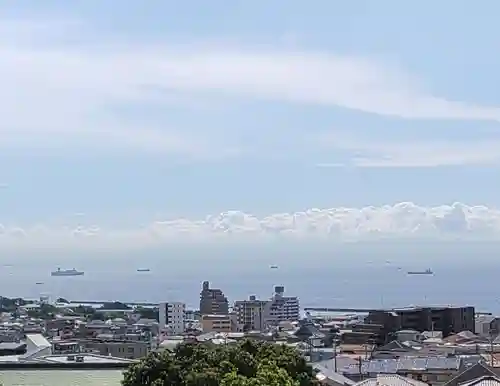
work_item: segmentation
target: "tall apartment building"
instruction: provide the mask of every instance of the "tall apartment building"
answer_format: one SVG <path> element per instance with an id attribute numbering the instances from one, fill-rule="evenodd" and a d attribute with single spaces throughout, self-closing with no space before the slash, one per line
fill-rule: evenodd
<path id="1" fill-rule="evenodd" d="M 265 329 L 266 310 L 267 312 L 270 300 L 259 300 L 254 296 L 250 296 L 248 300 L 238 301 L 234 302 L 233 311 L 236 315 L 236 319 L 239 326 L 245 331 L 261 331 Z"/>
<path id="2" fill-rule="evenodd" d="M 225 315 L 229 313 L 229 306 L 227 298 L 224 294 L 221 289 L 210 288 L 209 281 L 204 281 L 202 285 L 202 289 L 200 293 L 200 311 L 201 315 Z"/>
<path id="3" fill-rule="evenodd" d="M 159 328 L 164 329 L 167 325 L 173 334 L 182 334 L 185 330 L 185 321 L 186 307 L 184 303 L 178 302 L 163 302 L 159 304 Z"/>
<path id="4" fill-rule="evenodd" d="M 296 321 L 300 319 L 300 306 L 298 297 L 294 296 L 284 296 L 285 288 L 282 286 L 275 286 L 273 295 L 268 306 L 265 317 L 265 323 L 267 326 L 276 325 L 283 321 Z"/>
<path id="5" fill-rule="evenodd" d="M 233 311 L 235 312 L 238 323 L 243 330 L 263 330 L 270 326 L 275 326 L 284 321 L 296 321 L 300 319 L 300 310 L 299 299 L 294 296 L 284 296 L 284 286 L 276 286 L 274 289 L 274 294 L 270 300 L 257 300 L 253 295 L 249 300 L 239 301 L 235 302 Z"/>

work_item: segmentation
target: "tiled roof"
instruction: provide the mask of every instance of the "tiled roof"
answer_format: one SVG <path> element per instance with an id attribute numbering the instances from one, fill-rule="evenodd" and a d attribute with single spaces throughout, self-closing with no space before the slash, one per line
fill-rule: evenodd
<path id="1" fill-rule="evenodd" d="M 0 342 L 0 350 L 20 350 L 26 347 L 26 344 L 22 343 L 14 342 Z"/>
<path id="2" fill-rule="evenodd" d="M 356 386 L 428 386 L 426 383 L 416 380 L 408 378 L 398 375 L 379 375 L 375 378 L 371 378 L 357 383 Z"/>
<path id="3" fill-rule="evenodd" d="M 434 356 L 430 357 L 407 357 L 395 359 L 379 359 L 363 361 L 361 365 L 361 372 L 365 374 L 396 374 L 397 372 L 418 371 L 441 370 L 452 370 L 457 371 L 460 367 L 460 358 L 456 357 L 441 357 Z M 351 364 L 344 368 L 338 366 L 339 372 L 346 374 L 359 374 L 359 364 Z"/>
<path id="4" fill-rule="evenodd" d="M 399 341 L 395 340 L 393 340 L 385 345 L 380 347 L 375 350 L 378 351 L 406 351 L 410 352 L 411 351 L 415 351 L 415 349 L 408 344 L 405 344 Z"/>
<path id="5" fill-rule="evenodd" d="M 312 367 L 319 372 L 317 376 L 318 380 L 323 380 L 328 379 L 339 385 L 350 386 L 354 386 L 355 382 L 346 377 L 341 374 L 323 366 L 317 364 Z"/>
<path id="6" fill-rule="evenodd" d="M 495 376 L 485 376 L 478 378 L 471 381 L 460 384 L 460 386 L 499 386 L 500 384 L 500 378 L 499 378 Z"/>
<path id="7" fill-rule="evenodd" d="M 467 383 L 485 376 L 496 377 L 495 369 L 492 368 L 481 362 L 479 362 L 474 365 L 468 368 L 447 382 L 444 386 L 458 386 Z"/>

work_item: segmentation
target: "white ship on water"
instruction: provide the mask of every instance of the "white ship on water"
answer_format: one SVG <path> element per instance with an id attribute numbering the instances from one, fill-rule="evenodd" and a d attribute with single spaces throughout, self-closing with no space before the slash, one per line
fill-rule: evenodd
<path id="1" fill-rule="evenodd" d="M 79 271 L 73 268 L 74 269 L 70 269 L 62 270 L 59 268 L 57 268 L 57 270 L 51 272 L 51 276 L 83 276 L 84 274 L 84 272 L 83 271 Z"/>
<path id="2" fill-rule="evenodd" d="M 407 274 L 410 275 L 432 275 L 434 274 L 433 271 L 429 268 L 424 271 L 408 271 Z"/>

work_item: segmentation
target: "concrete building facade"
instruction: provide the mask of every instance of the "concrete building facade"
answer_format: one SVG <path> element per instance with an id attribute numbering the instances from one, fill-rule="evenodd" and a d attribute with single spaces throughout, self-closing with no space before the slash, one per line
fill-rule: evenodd
<path id="1" fill-rule="evenodd" d="M 202 289 L 200 293 L 200 311 L 201 315 L 227 315 L 229 312 L 229 304 L 227 298 L 224 294 L 221 289 L 211 288 L 208 281 L 204 281 L 202 285 Z"/>
<path id="2" fill-rule="evenodd" d="M 202 316 L 201 321 L 200 321 L 203 333 L 212 332 L 223 332 L 227 333 L 232 332 L 239 332 L 239 326 L 237 322 L 237 318 L 235 314 L 228 314 L 224 315 L 220 314 L 206 314 Z"/>
<path id="3" fill-rule="evenodd" d="M 159 304 L 159 326 L 161 330 L 168 326 L 169 330 L 174 334 L 182 334 L 185 330 L 185 321 L 186 307 L 185 303 L 179 302 L 163 302 Z"/>
<path id="4" fill-rule="evenodd" d="M 273 296 L 268 300 L 258 300 L 255 296 L 251 296 L 249 300 L 239 301 L 235 302 L 233 310 L 236 315 L 237 321 L 240 327 L 245 331 L 252 330 L 262 331 L 271 326 L 276 326 L 282 322 L 287 321 L 296 321 L 300 319 L 300 306 L 298 297 L 284 295 L 285 288 L 282 286 L 275 286 Z"/>
<path id="5" fill-rule="evenodd" d="M 300 319 L 300 306 L 298 297 L 294 296 L 284 296 L 285 288 L 282 286 L 275 286 L 274 290 L 274 294 L 269 302 L 265 311 L 265 317 L 264 322 L 266 326 L 274 326 L 284 321 L 296 321 Z"/>
<path id="6" fill-rule="evenodd" d="M 249 300 L 237 301 L 234 304 L 233 311 L 236 315 L 237 322 L 244 331 L 261 331 L 265 329 L 265 323 L 267 311 L 269 310 L 269 300 L 259 300 L 254 296 L 250 296 Z"/>
<path id="7" fill-rule="evenodd" d="M 374 310 L 369 313 L 366 319 L 367 323 L 378 324 L 384 326 L 384 333 L 386 337 L 400 330 L 408 329 L 420 332 L 427 331 L 441 331 L 444 337 L 464 331 L 475 332 L 475 311 L 474 307 L 465 306 L 467 307 L 414 307 L 386 310 Z"/>

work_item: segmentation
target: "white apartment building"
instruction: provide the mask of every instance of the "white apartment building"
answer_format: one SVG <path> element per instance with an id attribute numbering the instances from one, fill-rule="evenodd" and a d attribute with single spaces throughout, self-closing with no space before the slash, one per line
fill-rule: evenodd
<path id="1" fill-rule="evenodd" d="M 159 328 L 164 329 L 168 327 L 172 334 L 182 334 L 185 330 L 185 321 L 186 307 L 185 303 L 179 302 L 163 302 L 159 304 Z"/>
<path id="2" fill-rule="evenodd" d="M 275 326 L 284 321 L 296 321 L 300 319 L 300 306 L 298 297 L 292 296 L 284 296 L 284 292 L 285 290 L 283 286 L 275 286 L 274 290 L 274 294 L 270 301 L 266 310 L 265 321 L 266 326 Z"/>
<path id="3" fill-rule="evenodd" d="M 274 289 L 274 294 L 270 300 L 258 300 L 252 295 L 249 300 L 239 301 L 235 302 L 233 311 L 236 313 L 237 321 L 240 327 L 245 330 L 264 330 L 268 327 L 275 326 L 284 321 L 296 321 L 300 319 L 300 307 L 298 297 L 284 296 L 284 286 L 276 286 Z"/>

